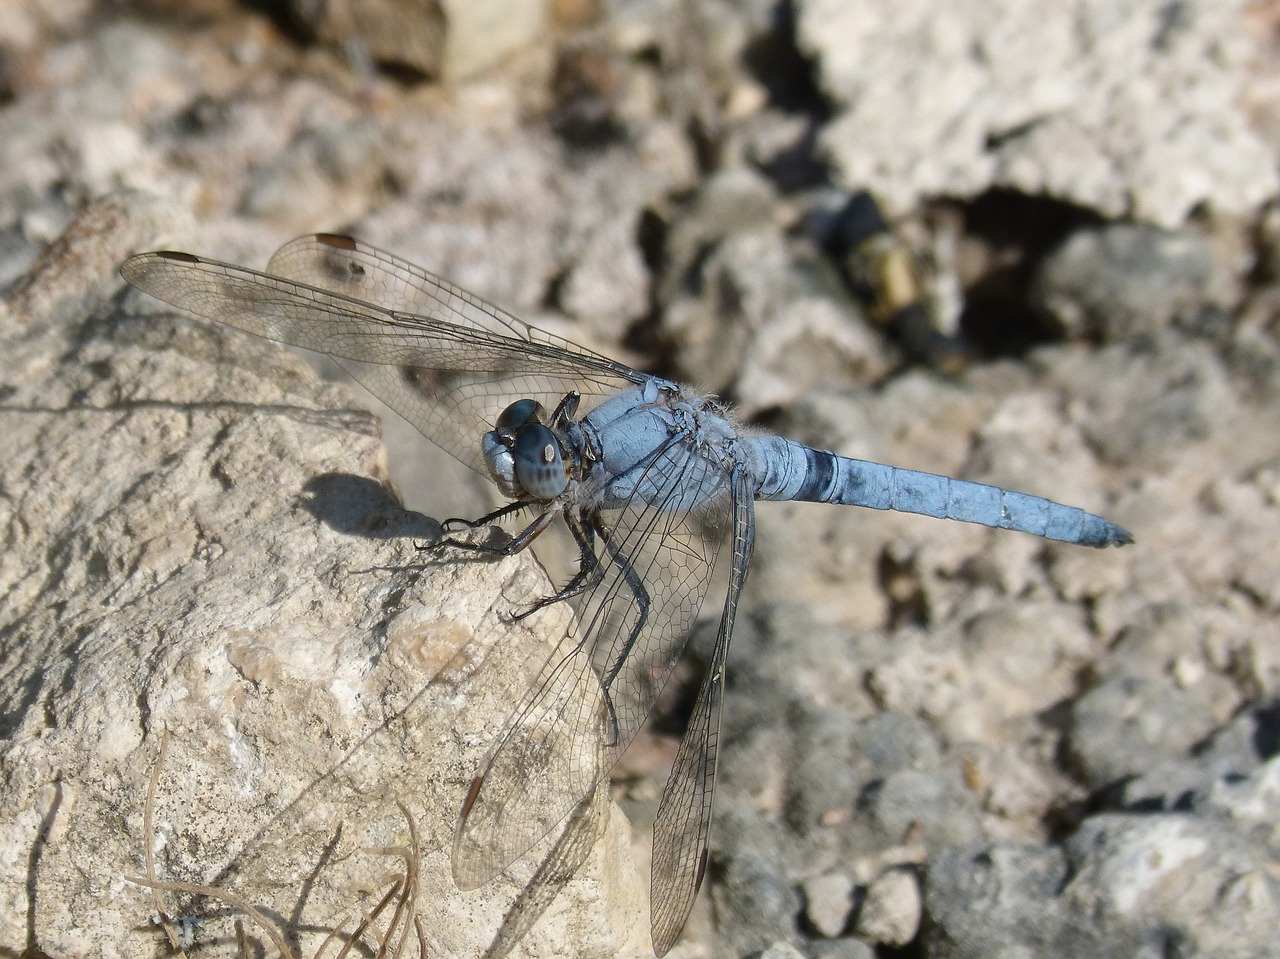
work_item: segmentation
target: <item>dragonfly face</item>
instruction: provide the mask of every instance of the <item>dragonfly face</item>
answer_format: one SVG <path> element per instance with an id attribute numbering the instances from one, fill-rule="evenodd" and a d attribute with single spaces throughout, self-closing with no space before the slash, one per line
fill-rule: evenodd
<path id="1" fill-rule="evenodd" d="M 538 500 L 551 501 L 564 492 L 569 481 L 560 441 L 549 428 L 538 423 L 528 423 L 516 433 L 512 451 L 516 481 L 523 492 Z"/>
<path id="2" fill-rule="evenodd" d="M 569 472 L 566 461 L 566 451 L 559 437 L 545 425 L 545 408 L 535 400 L 526 398 L 509 405 L 498 418 L 495 429 L 485 434 L 482 440 L 482 451 L 488 471 L 502 493 L 510 499 L 550 502 L 562 494 L 568 486 Z"/>

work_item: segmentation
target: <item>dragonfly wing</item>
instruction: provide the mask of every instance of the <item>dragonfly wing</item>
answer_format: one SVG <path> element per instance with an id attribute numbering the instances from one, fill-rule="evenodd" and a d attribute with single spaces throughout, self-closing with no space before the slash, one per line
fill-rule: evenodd
<path id="1" fill-rule="evenodd" d="M 670 950 L 686 922 L 705 875 L 717 761 L 727 653 L 742 587 L 747 573 L 754 544 L 754 503 L 748 476 L 742 471 L 735 475 L 733 497 L 733 561 L 727 595 L 710 664 L 664 792 L 654 826 L 651 884 L 651 935 L 656 956 L 661 957 Z"/>
<path id="2" fill-rule="evenodd" d="M 729 509 L 729 479 L 723 468 L 693 451 L 684 437 L 677 437 L 654 455 L 639 486 L 646 491 L 620 510 L 601 513 L 596 524 L 602 578 L 576 602 L 578 627 L 553 653 L 508 720 L 464 803 L 453 851 L 453 873 L 460 888 L 474 888 L 494 877 L 551 831 L 597 783 L 604 778 L 643 724 L 685 643 L 706 590 Z"/>
<path id="3" fill-rule="evenodd" d="M 466 464 L 485 474 L 479 441 L 508 403 L 528 396 L 551 410 L 572 389 L 584 394 L 583 412 L 604 396 L 649 378 L 644 374 L 541 331 L 419 269 L 347 238 L 318 235 L 288 243 L 271 262 L 286 275 L 261 272 L 183 253 L 145 253 L 126 260 L 120 272 L 131 284 L 173 305 L 265 338 L 331 355 L 363 384 L 433 441 Z M 396 310 L 398 304 L 429 311 L 421 314 Z M 384 296 L 388 304 L 364 297 Z"/>
<path id="4" fill-rule="evenodd" d="M 593 382 L 598 376 L 609 383 L 608 389 L 616 389 L 619 382 L 642 383 L 650 376 L 528 323 L 416 265 L 352 237 L 332 234 L 311 234 L 294 239 L 279 249 L 269 261 L 266 272 L 381 306 L 391 311 L 444 320 L 463 328 L 521 341 L 533 347 L 534 357 L 559 373 L 572 372 Z"/>

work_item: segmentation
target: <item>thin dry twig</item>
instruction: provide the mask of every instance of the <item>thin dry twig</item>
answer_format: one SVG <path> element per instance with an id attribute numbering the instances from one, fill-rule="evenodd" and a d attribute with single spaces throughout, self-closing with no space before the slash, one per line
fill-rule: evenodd
<path id="1" fill-rule="evenodd" d="M 340 936 L 348 920 L 344 920 L 333 928 L 322 942 L 314 954 L 313 959 L 321 959 L 323 953 L 331 942 Z"/>
<path id="2" fill-rule="evenodd" d="M 396 878 L 392 886 L 371 912 L 366 912 L 361 921 L 338 954 L 336 959 L 344 959 L 354 947 L 363 937 L 366 930 L 371 931 L 378 943 L 378 948 L 376 955 L 380 957 L 385 955 L 386 939 L 379 934 L 375 924 L 376 920 L 381 913 L 390 903 L 402 887 L 402 880 Z"/>
<path id="3" fill-rule="evenodd" d="M 345 959 L 368 933 L 376 941 L 376 959 L 399 959 L 406 949 L 411 931 L 415 934 L 421 958 L 425 959 L 428 952 L 425 932 L 417 912 L 421 848 L 415 820 L 404 803 L 397 800 L 397 805 L 406 820 L 410 837 L 410 845 L 367 849 L 367 853 L 396 856 L 404 862 L 405 875 L 396 879 L 375 907 L 366 913 L 349 936 L 343 937 L 342 931 L 349 920 L 344 920 L 331 930 L 314 954 L 313 959 L 320 959 L 332 941 L 341 938 L 347 939 L 335 959 Z M 275 947 L 281 959 L 297 959 L 274 923 L 247 899 L 229 890 L 194 883 L 160 880 L 156 874 L 153 845 L 155 805 L 161 771 L 167 755 L 171 735 L 165 730 L 150 778 L 144 812 L 146 878 L 125 876 L 126 881 L 151 889 L 156 909 L 172 950 L 186 954 L 166 908 L 162 891 L 181 892 L 213 899 L 242 912 L 262 929 Z M 243 921 L 235 921 L 237 954 L 243 958 L 252 954 Z M 385 935 L 378 928 L 377 921 L 394 902 Z"/>
<path id="4" fill-rule="evenodd" d="M 396 804 L 406 821 L 410 837 L 410 845 L 405 856 L 406 880 L 405 890 L 393 921 L 397 923 L 403 920 L 404 929 L 399 937 L 393 959 L 399 959 L 409 938 L 408 934 L 410 926 L 418 931 L 420 946 L 420 956 L 425 959 L 426 952 L 417 910 L 420 889 L 419 882 L 421 863 L 421 846 L 415 820 L 404 803 L 397 798 Z"/>
<path id="5" fill-rule="evenodd" d="M 165 730 L 162 735 L 159 751 L 151 773 L 144 810 L 144 851 L 147 877 L 153 884 L 157 881 L 154 860 L 154 812 L 160 772 L 166 758 L 170 739 L 170 730 Z M 160 888 L 152 884 L 152 896 L 159 919 L 169 941 L 171 949 L 175 951 L 183 951 L 177 933 L 167 912 Z"/>
<path id="6" fill-rule="evenodd" d="M 397 879 L 390 890 L 361 924 L 336 959 L 344 959 L 347 952 L 368 930 L 378 941 L 377 956 L 381 959 L 399 959 L 404 953 L 410 941 L 410 931 L 416 935 L 420 956 L 425 958 L 427 954 L 426 940 L 417 911 L 421 860 L 421 848 L 415 820 L 403 802 L 397 800 L 397 805 L 406 821 L 410 838 L 410 846 L 368 847 L 363 851 L 376 855 L 396 856 L 403 861 L 405 872 L 403 879 Z M 379 933 L 374 922 L 394 898 L 395 903 L 385 935 Z"/>
<path id="7" fill-rule="evenodd" d="M 296 959 L 279 932 L 268 918 L 246 899 L 228 890 L 198 884 L 183 882 L 173 882 L 126 876 L 124 880 L 140 885 L 176 892 L 183 892 L 215 899 L 243 912 L 263 929 L 276 947 L 282 959 Z"/>

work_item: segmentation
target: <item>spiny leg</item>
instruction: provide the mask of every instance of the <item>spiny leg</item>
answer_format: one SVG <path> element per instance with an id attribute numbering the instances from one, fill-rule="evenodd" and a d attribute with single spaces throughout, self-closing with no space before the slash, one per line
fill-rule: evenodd
<path id="1" fill-rule="evenodd" d="M 580 518 L 566 514 L 565 521 L 580 549 L 580 564 L 578 572 L 562 590 L 533 604 L 527 609 L 513 616 L 513 620 L 518 621 L 547 606 L 589 591 L 601 583 L 604 577 L 605 569 L 594 549 L 594 537 L 597 530 L 604 530 L 597 514 L 585 525 Z M 612 676 L 608 681 L 602 680 L 601 690 L 608 715 L 608 726 L 612 731 L 608 739 L 609 746 L 616 744 L 618 737 L 618 723 L 617 714 L 610 691 Z M 640 626 L 645 621 L 642 615 Z M 635 642 L 633 633 L 631 642 Z"/>
<path id="2" fill-rule="evenodd" d="M 486 544 L 446 538 L 431 546 L 436 547 L 451 547 L 498 557 L 508 557 L 523 551 L 549 526 L 560 510 L 552 508 L 547 508 L 535 518 L 533 522 L 507 543 L 501 546 L 491 546 Z M 469 524 L 474 528 L 515 512 L 533 504 L 517 501 Z"/>
<path id="3" fill-rule="evenodd" d="M 504 518 L 532 505 L 531 502 L 518 500 L 507 504 L 475 520 L 454 517 L 443 520 L 440 525 L 445 533 L 451 532 L 451 527 L 458 527 L 468 529 L 475 529 L 491 525 Z M 475 544 L 445 536 L 433 542 L 415 543 L 415 549 L 419 551 L 435 551 L 452 547 L 485 551 L 490 548 L 480 547 Z"/>
<path id="4" fill-rule="evenodd" d="M 475 520 L 453 517 L 441 521 L 441 529 L 447 534 L 455 527 L 474 529 L 491 525 L 503 518 L 531 505 L 525 501 L 514 501 Z M 419 543 L 415 541 L 414 548 L 420 552 L 437 551 L 448 547 L 470 548 L 474 545 L 445 536 L 432 542 Z"/>
<path id="5" fill-rule="evenodd" d="M 532 506 L 533 504 L 526 500 L 516 500 L 474 520 L 470 520 L 460 517 L 452 517 L 444 520 L 441 525 L 448 533 L 452 527 L 471 529 L 492 525 L 498 521 L 521 510 Z M 450 541 L 444 541 L 451 545 L 456 545 Z"/>
<path id="6" fill-rule="evenodd" d="M 574 390 L 565 395 L 552 413 L 549 422 L 559 429 L 567 429 L 578 409 L 581 399 L 580 391 Z"/>
<path id="7" fill-rule="evenodd" d="M 593 531 L 590 526 L 583 526 L 580 520 L 567 513 L 565 517 L 566 524 L 578 545 L 580 552 L 580 569 L 563 589 L 534 603 L 527 609 L 515 615 L 512 619 L 519 621 L 539 610 L 558 602 L 574 597 L 595 587 L 603 578 L 604 568 L 594 550 Z"/>
<path id="8" fill-rule="evenodd" d="M 649 616 L 650 608 L 650 596 L 642 580 L 629 559 L 612 542 L 608 531 L 597 515 L 593 517 L 593 525 L 605 546 L 607 554 L 621 572 L 632 592 L 638 614 L 638 618 L 626 641 L 617 653 L 612 665 L 606 664 L 600 681 L 611 716 L 611 725 L 614 730 L 613 741 L 617 739 L 617 721 L 610 690 L 630 656 Z"/>

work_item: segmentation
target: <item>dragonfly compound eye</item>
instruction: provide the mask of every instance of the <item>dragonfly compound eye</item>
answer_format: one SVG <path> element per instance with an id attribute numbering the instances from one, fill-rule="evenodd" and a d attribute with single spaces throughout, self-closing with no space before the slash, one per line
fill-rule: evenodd
<path id="1" fill-rule="evenodd" d="M 519 428 L 513 450 L 515 473 L 519 486 L 528 494 L 537 499 L 548 501 L 560 495 L 567 486 L 567 477 L 559 442 L 549 428 L 537 423 L 529 423 Z"/>
<path id="2" fill-rule="evenodd" d="M 527 398 L 516 401 L 505 408 L 497 420 L 496 427 L 500 430 L 505 428 L 514 431 L 527 424 L 544 422 L 546 412 L 544 407 L 537 400 Z"/>

